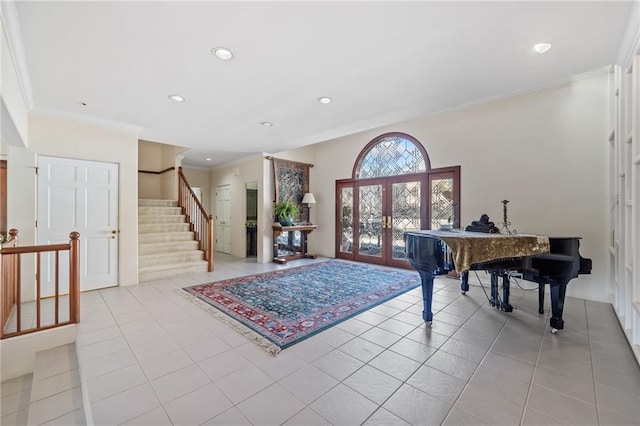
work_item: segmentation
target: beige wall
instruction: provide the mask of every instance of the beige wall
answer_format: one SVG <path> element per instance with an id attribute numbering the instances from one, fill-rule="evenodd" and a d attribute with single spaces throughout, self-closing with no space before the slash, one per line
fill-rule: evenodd
<path id="1" fill-rule="evenodd" d="M 202 189 L 202 204 L 210 215 L 214 212 L 210 209 L 211 203 L 210 171 L 207 169 L 201 169 L 187 168 L 183 166 L 183 173 L 188 182 L 191 187 L 198 187 Z"/>
<path id="2" fill-rule="evenodd" d="M 138 145 L 137 130 L 102 126 L 64 119 L 46 115 L 31 114 L 29 123 L 30 151 L 37 155 L 41 155 L 95 161 L 109 162 L 119 164 L 119 285 L 138 284 L 137 260 L 137 248 L 138 244 L 137 225 L 138 177 L 137 175 L 138 157 Z M 21 197 L 35 199 L 34 186 L 20 187 Z M 10 156 L 11 166 L 13 162 Z"/>
<path id="3" fill-rule="evenodd" d="M 138 170 L 150 172 L 165 172 L 161 174 L 138 172 L 138 197 L 144 199 L 162 199 L 177 200 L 177 171 L 181 164 L 178 154 L 186 150 L 184 147 L 141 140 L 138 142 Z M 175 169 L 168 171 L 164 171 L 172 167 Z"/>
<path id="4" fill-rule="evenodd" d="M 376 136 L 389 131 L 405 132 L 419 140 L 427 150 L 433 168 L 461 165 L 461 223 L 466 224 L 486 213 L 497 223 L 502 219 L 502 199 L 509 199 L 509 219 L 517 230 L 553 236 L 582 236 L 581 254 L 594 260 L 592 275 L 582 276 L 568 287 L 569 294 L 594 300 L 606 301 L 608 241 L 608 157 L 607 126 L 608 108 L 607 75 L 602 75 L 478 106 L 384 127 L 315 145 L 315 167 L 310 187 L 318 202 L 314 209 L 319 227 L 310 243 L 310 250 L 329 257 L 334 257 L 335 197 L 335 179 L 350 178 L 354 162 L 361 149 Z"/>

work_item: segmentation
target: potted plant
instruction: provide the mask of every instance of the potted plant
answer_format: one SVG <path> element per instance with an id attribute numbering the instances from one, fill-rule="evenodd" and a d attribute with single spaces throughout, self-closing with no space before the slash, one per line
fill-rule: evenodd
<path id="1" fill-rule="evenodd" d="M 279 202 L 274 205 L 274 216 L 279 222 L 282 226 L 293 226 L 293 218 L 299 214 L 299 210 L 296 204 L 294 204 L 290 199 L 288 200 Z"/>

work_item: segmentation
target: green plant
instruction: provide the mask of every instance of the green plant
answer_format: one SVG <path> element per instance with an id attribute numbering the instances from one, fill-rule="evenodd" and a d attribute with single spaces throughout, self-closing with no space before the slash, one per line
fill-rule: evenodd
<path id="1" fill-rule="evenodd" d="M 299 212 L 297 205 L 295 204 L 289 199 L 289 200 L 279 202 L 274 205 L 274 214 L 277 219 L 281 219 L 294 218 L 298 216 Z"/>

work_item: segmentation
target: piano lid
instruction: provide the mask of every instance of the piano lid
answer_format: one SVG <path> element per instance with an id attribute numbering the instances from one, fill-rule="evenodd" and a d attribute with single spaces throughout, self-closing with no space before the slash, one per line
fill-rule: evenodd
<path id="1" fill-rule="evenodd" d="M 550 252 L 549 237 L 527 234 L 514 234 L 481 233 L 458 230 L 443 231 L 439 230 L 421 230 L 419 231 L 409 231 L 405 233 L 405 238 L 435 238 L 444 241 L 452 251 L 456 270 L 460 273 L 470 269 L 472 265 L 500 260 L 544 254 Z"/>

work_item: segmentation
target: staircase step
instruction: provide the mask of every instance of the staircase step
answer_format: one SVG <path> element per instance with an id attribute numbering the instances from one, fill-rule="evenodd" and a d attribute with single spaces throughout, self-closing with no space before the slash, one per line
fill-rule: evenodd
<path id="1" fill-rule="evenodd" d="M 160 224 L 142 224 L 138 226 L 138 233 L 141 234 L 153 233 L 174 232 L 190 232 L 190 225 L 186 223 L 172 223 L 164 224 Z"/>
<path id="2" fill-rule="evenodd" d="M 155 199 L 138 199 L 138 207 L 177 207 L 177 201 L 173 200 Z"/>
<path id="3" fill-rule="evenodd" d="M 1 393 L 1 418 L 0 423 L 10 425 L 28 425 L 29 404 L 33 379 L 33 373 L 29 373 L 25 375 L 3 381 L 0 385 Z"/>
<path id="4" fill-rule="evenodd" d="M 31 391 L 28 419 L 28 424 L 37 425 L 48 422 L 55 424 L 87 424 L 83 404 L 82 390 L 75 343 L 71 343 L 37 353 Z M 45 411 L 42 407 L 47 407 Z"/>
<path id="5" fill-rule="evenodd" d="M 139 267 L 138 271 L 138 276 L 139 282 L 143 282 L 176 276 L 194 273 L 200 273 L 207 272 L 208 266 L 207 261 L 201 260 L 203 261 L 184 263 L 174 263 L 161 265 L 157 265 L 145 267 Z"/>
<path id="6" fill-rule="evenodd" d="M 139 269 L 155 265 L 159 265 L 173 263 L 186 263 L 201 260 L 204 258 L 204 253 L 200 250 L 192 250 L 190 251 L 184 251 L 164 253 L 143 255 L 138 257 L 138 265 Z"/>
<path id="7" fill-rule="evenodd" d="M 169 223 L 186 223 L 186 215 L 138 215 L 138 223 L 141 224 Z"/>
<path id="8" fill-rule="evenodd" d="M 139 246 L 143 244 L 164 243 L 175 243 L 185 241 L 194 241 L 194 232 L 158 232 L 156 233 L 150 232 L 148 233 L 140 233 L 138 240 Z"/>
<path id="9" fill-rule="evenodd" d="M 178 215 L 182 214 L 182 208 L 178 207 L 140 207 L 139 205 L 138 212 L 138 216 L 155 215 Z"/>
<path id="10" fill-rule="evenodd" d="M 180 252 L 181 251 L 188 251 L 197 250 L 199 242 L 192 239 L 190 240 L 181 241 L 169 240 L 164 242 L 148 243 L 139 243 L 138 250 L 139 257 L 140 256 L 155 254 Z"/>

